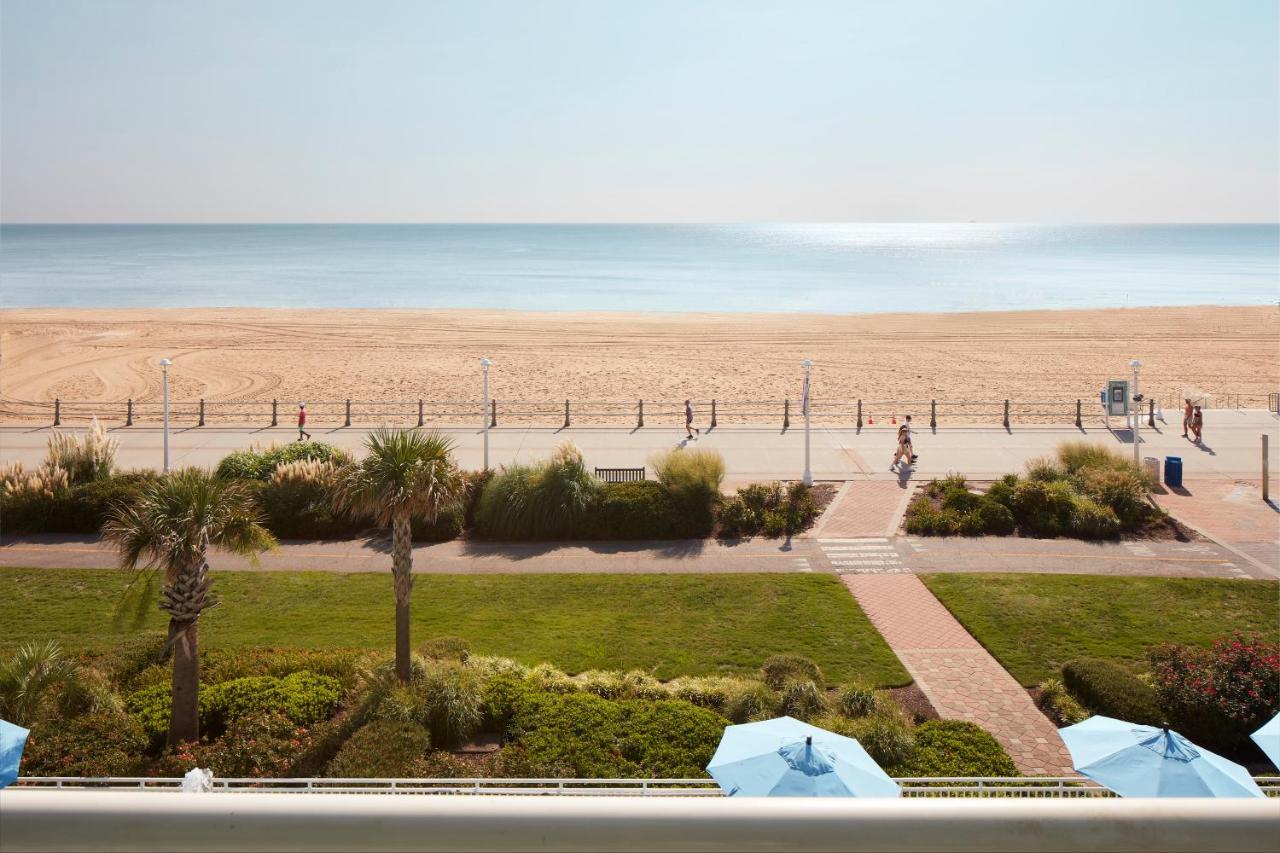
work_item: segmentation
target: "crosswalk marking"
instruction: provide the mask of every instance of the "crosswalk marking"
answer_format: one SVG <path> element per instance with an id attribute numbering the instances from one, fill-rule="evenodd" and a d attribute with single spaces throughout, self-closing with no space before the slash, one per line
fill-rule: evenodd
<path id="1" fill-rule="evenodd" d="M 886 537 L 868 537 L 855 539 L 820 539 L 817 543 L 838 574 L 877 573 L 904 573 L 909 571 L 903 564 L 895 547 Z"/>
<path id="2" fill-rule="evenodd" d="M 813 571 L 808 559 L 804 557 L 793 558 L 793 563 L 797 571 L 800 572 L 810 573 Z"/>

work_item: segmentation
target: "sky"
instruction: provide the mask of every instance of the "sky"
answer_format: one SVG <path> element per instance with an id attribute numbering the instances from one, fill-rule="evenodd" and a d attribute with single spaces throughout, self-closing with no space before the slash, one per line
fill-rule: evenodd
<path id="1" fill-rule="evenodd" d="M 6 222 L 582 222 L 908 221 L 1155 222 L 1275 221 L 1280 218 L 1280 6 L 1275 0 L 981 0 L 575 1 L 207 0 L 0 0 L 0 219 Z"/>

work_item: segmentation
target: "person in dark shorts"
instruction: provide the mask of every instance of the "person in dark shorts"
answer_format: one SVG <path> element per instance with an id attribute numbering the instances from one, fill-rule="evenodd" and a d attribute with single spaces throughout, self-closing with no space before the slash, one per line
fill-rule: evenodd
<path id="1" fill-rule="evenodd" d="M 299 409 L 297 423 L 299 435 L 297 441 L 310 440 L 312 435 L 305 430 L 307 415 L 305 407 L 305 403 L 299 403 Z"/>
<path id="2" fill-rule="evenodd" d="M 700 429 L 692 427 L 693 419 L 693 411 L 690 400 L 686 399 L 685 404 L 685 411 L 686 431 L 688 439 L 693 439 L 696 434 L 700 435 Z"/>
<path id="3" fill-rule="evenodd" d="M 1194 408 L 1191 424 L 1191 429 L 1194 436 L 1194 442 L 1198 444 L 1202 442 L 1203 415 L 1201 406 L 1196 405 Z"/>

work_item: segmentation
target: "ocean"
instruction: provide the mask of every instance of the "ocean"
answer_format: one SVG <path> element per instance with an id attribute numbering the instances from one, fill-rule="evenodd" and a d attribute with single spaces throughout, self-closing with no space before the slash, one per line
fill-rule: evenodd
<path id="1" fill-rule="evenodd" d="M 933 312 L 1206 304 L 1259 305 L 1280 301 L 1280 225 L 1154 225 L 848 224 L 672 225 L 0 225 L 0 307 L 212 307 L 457 308 L 690 312 L 694 311 L 860 313 L 915 311 Z"/>

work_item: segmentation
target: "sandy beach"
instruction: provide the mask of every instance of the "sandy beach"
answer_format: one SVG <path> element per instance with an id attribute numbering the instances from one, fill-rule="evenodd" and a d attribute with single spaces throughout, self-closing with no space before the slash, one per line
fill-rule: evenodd
<path id="1" fill-rule="evenodd" d="M 815 399 L 912 400 L 1093 399 L 1106 378 L 1127 376 L 1130 357 L 1143 360 L 1143 390 L 1170 403 L 1186 389 L 1243 396 L 1243 405 L 1266 406 L 1266 394 L 1280 386 L 1280 310 L 1274 307 L 1198 307 L 1075 311 L 867 315 L 544 313 L 480 311 L 288 310 L 238 309 L 122 310 L 21 309 L 0 312 L 0 398 L 6 401 L 82 401 L 157 400 L 160 392 L 159 358 L 170 356 L 173 400 L 343 400 L 466 400 L 478 397 L 481 355 L 492 358 L 491 393 L 501 401 L 534 401 L 563 406 L 563 401 L 668 401 L 717 398 L 726 409 L 743 402 L 798 398 L 802 358 L 813 358 Z"/>

